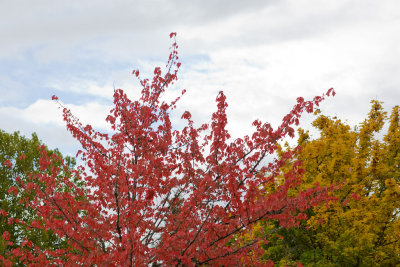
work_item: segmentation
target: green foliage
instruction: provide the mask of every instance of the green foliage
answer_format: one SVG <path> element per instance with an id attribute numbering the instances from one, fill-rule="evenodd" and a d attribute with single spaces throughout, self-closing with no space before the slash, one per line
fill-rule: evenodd
<path id="1" fill-rule="evenodd" d="M 6 256 L 7 252 L 17 247 L 26 239 L 33 241 L 33 245 L 43 249 L 57 249 L 65 246 L 65 242 L 57 237 L 52 231 L 46 231 L 28 226 L 37 218 L 34 210 L 26 207 L 25 203 L 33 199 L 32 195 L 21 190 L 21 184 L 26 184 L 30 182 L 37 183 L 34 178 L 35 174 L 45 172 L 50 173 L 50 171 L 45 169 L 41 169 L 39 162 L 42 155 L 40 151 L 43 145 L 35 133 L 30 139 L 21 136 L 18 131 L 10 134 L 0 129 L 0 211 L 4 214 L 0 215 L 0 246 L 0 256 Z M 75 159 L 67 156 L 62 158 L 70 170 L 76 165 Z M 45 151 L 49 157 L 56 155 L 62 157 L 61 153 L 57 150 L 50 150 L 44 147 Z M 18 219 L 28 223 L 25 225 L 18 223 Z M 72 175 L 70 172 L 66 171 L 62 175 Z M 45 185 L 40 185 L 41 188 L 45 189 Z M 9 234 L 8 240 L 4 239 Z M 68 187 L 62 190 L 68 191 Z M 8 167 L 6 162 L 11 163 Z M 8 216 L 3 216 L 6 212 Z M 9 217 L 13 218 L 10 221 Z"/>

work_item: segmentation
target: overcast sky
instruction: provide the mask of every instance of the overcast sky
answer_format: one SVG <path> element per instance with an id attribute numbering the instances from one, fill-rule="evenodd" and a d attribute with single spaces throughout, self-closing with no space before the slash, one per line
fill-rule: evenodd
<path id="1" fill-rule="evenodd" d="M 27 136 L 36 131 L 40 138 L 52 148 L 59 147 L 62 152 L 73 155 L 79 147 L 66 130 L 60 113 L 50 98 L 54 93 L 84 122 L 101 129 L 106 127 L 104 119 L 112 104 L 113 87 L 122 88 L 135 98 L 140 90 L 139 83 L 131 74 L 132 69 L 139 68 L 143 74 L 151 73 L 155 66 L 164 66 L 171 43 L 168 34 L 176 31 L 182 65 L 178 83 L 171 90 L 170 97 L 184 87 L 188 91 L 179 105 L 178 112 L 190 110 L 199 124 L 208 121 L 211 113 L 216 109 L 215 100 L 218 91 L 223 90 L 227 96 L 229 128 L 235 137 L 248 133 L 252 121 L 257 118 L 277 124 L 295 103 L 298 95 L 310 99 L 333 86 L 338 94 L 333 98 L 329 98 L 322 104 L 322 111 L 329 115 L 336 115 L 353 125 L 366 117 L 372 99 L 383 101 L 388 111 L 400 102 L 400 1 L 396 0 L 338 0 L 332 1 L 316 0 L 250 1 L 219 0 L 112 1 L 98 0 L 94 1 L 15 0 L 0 2 L 0 128 L 9 132 L 18 130 Z M 310 128 L 309 119 L 302 120 L 303 128 Z"/>

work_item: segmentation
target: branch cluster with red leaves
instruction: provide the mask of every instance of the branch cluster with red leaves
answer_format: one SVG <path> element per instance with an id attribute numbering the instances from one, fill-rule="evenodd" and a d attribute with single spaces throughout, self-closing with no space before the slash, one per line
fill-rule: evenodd
<path id="1" fill-rule="evenodd" d="M 288 191 L 299 183 L 303 171 L 299 163 L 293 164 L 293 168 L 285 175 L 285 181 L 273 192 L 266 193 L 265 188 L 274 181 L 285 161 L 292 158 L 294 151 L 277 160 L 266 163 L 266 157 L 275 153 L 277 149 L 277 142 L 288 136 L 293 137 L 294 133 L 293 125 L 299 125 L 299 118 L 304 111 L 309 112 L 324 99 L 325 95 L 316 97 L 311 102 L 298 97 L 297 103 L 278 128 L 274 130 L 270 124 L 254 121 L 255 132 L 232 141 L 226 127 L 228 121 L 226 114 L 227 104 L 225 95 L 221 92 L 216 96 L 217 111 L 212 114 L 211 122 L 196 128 L 188 110 L 181 116 L 188 124 L 181 130 L 174 130 L 171 121 L 171 111 L 175 108 L 179 98 L 169 103 L 163 101 L 161 95 L 176 81 L 180 63 L 175 39 L 176 33 L 171 33 L 170 37 L 174 40 L 164 75 L 161 68 L 155 68 L 153 79 L 141 79 L 138 69 L 133 71 L 133 75 L 138 78 L 142 87 L 140 99 L 132 101 L 121 88 L 114 91 L 114 105 L 106 119 L 114 132 L 110 133 L 100 133 L 89 125 L 83 126 L 75 116 L 53 96 L 62 109 L 68 131 L 81 143 L 82 149 L 78 153 L 85 165 L 72 172 L 85 182 L 85 191 L 74 185 L 68 177 L 60 178 L 61 168 L 51 168 L 60 158 L 48 158 L 44 153 L 40 163 L 42 168 L 51 170 L 52 175 L 38 173 L 31 182 L 21 186 L 25 190 L 32 190 L 35 194 L 35 199 L 25 205 L 37 210 L 40 219 L 30 227 L 51 230 L 69 243 L 69 249 L 43 251 L 32 246 L 28 239 L 22 242 L 19 249 L 11 251 L 7 263 L 14 257 L 40 266 L 52 264 L 96 266 L 147 266 L 151 265 L 200 266 L 207 264 L 231 266 L 241 264 L 263 265 L 263 262 L 246 262 L 249 249 L 257 254 L 259 242 L 255 239 L 247 243 L 235 242 L 235 238 L 259 220 L 279 220 L 282 226 L 291 227 L 304 218 L 303 211 L 328 199 L 327 189 L 316 187 L 292 197 L 288 197 Z M 61 182 L 72 189 L 67 192 L 59 191 Z M 326 95 L 335 93 L 330 88 Z"/>

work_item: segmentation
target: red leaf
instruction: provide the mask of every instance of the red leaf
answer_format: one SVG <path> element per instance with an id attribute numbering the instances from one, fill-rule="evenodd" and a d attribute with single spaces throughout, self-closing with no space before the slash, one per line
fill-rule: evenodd
<path id="1" fill-rule="evenodd" d="M 333 97 L 335 94 L 334 90 L 335 89 L 332 88 L 328 89 L 327 94 L 326 92 L 327 96 L 331 96 L 330 95 L 333 91 Z"/>
<path id="2" fill-rule="evenodd" d="M 8 190 L 8 194 L 12 193 L 16 196 L 18 193 L 18 188 L 14 186 L 11 186 Z"/>
<path id="3" fill-rule="evenodd" d="M 10 160 L 7 160 L 3 162 L 3 165 L 9 167 L 7 168 L 11 169 L 13 165 Z"/>
<path id="4" fill-rule="evenodd" d="M 353 199 L 358 201 L 359 199 L 360 201 L 360 196 L 358 194 L 354 193 L 352 193 L 351 196 Z"/>
<path id="5" fill-rule="evenodd" d="M 3 232 L 3 236 L 2 234 L 4 240 L 9 240 L 10 236 L 10 235 L 8 231 Z"/>

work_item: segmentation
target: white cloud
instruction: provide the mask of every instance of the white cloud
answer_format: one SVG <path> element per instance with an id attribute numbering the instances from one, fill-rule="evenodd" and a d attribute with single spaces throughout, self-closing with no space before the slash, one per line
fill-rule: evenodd
<path id="1" fill-rule="evenodd" d="M 53 101 L 40 99 L 25 108 L 5 107 L 0 107 L 0 121 L 1 129 L 10 132 L 19 131 L 23 134 L 29 136 L 34 132 L 51 148 L 58 148 L 72 156 L 80 146 L 76 140 L 67 131 L 65 124 L 62 118 L 62 112 Z M 75 116 L 79 118 L 83 125 L 90 124 L 96 129 L 104 131 L 109 129 L 108 125 L 105 121 L 106 116 L 111 107 L 92 102 L 82 105 L 67 104 L 67 106 Z"/>
<path id="2" fill-rule="evenodd" d="M 132 68 L 139 66 L 142 75 L 151 74 L 155 65 L 163 65 L 162 59 L 167 58 L 170 44 L 168 33 L 177 30 L 181 56 L 183 63 L 179 81 L 175 88 L 186 88 L 189 92 L 182 98 L 176 114 L 177 118 L 184 110 L 191 110 L 195 120 L 205 123 L 216 108 L 214 100 L 219 90 L 224 90 L 228 99 L 230 128 L 236 137 L 248 132 L 252 121 L 257 118 L 277 124 L 295 102 L 296 97 L 303 96 L 309 99 L 324 92 L 332 86 L 338 93 L 335 98 L 326 100 L 323 106 L 327 114 L 336 115 L 354 124 L 363 119 L 368 111 L 370 99 L 377 98 L 386 102 L 386 108 L 398 104 L 400 83 L 399 73 L 400 50 L 398 44 L 400 40 L 400 5 L 397 0 L 367 1 L 319 1 L 315 0 L 299 1 L 203 1 L 199 2 L 175 0 L 166 5 L 158 1 L 148 1 L 144 3 L 119 1 L 91 1 L 64 3 L 49 1 L 8 1 L 0 3 L 0 14 L 7 23 L 0 27 L 0 33 L 3 37 L 0 46 L 0 59 L 33 58 L 37 64 L 56 62 L 56 66 L 66 64 L 72 68 L 65 68 L 62 76 L 44 80 L 43 84 L 71 97 L 67 100 L 75 114 L 84 121 L 105 129 L 104 118 L 111 105 L 113 88 L 124 88 L 132 98 L 138 97 L 140 85 L 130 74 L 132 69 L 126 68 L 127 63 L 132 62 Z M 31 104 L 24 108 L 0 108 L 2 114 L 12 113 L 21 120 L 6 121 L 15 128 L 24 127 L 20 122 L 25 121 L 37 126 L 49 124 L 61 125 L 49 102 L 40 100 L 41 96 L 31 100 Z M 9 78 L 4 78 L 10 86 L 19 87 L 18 92 L 23 92 L 23 85 Z M 89 68 L 84 75 L 72 69 L 85 63 Z M 174 89 L 166 98 L 171 99 L 180 92 Z M 2 92 L 2 104 L 7 101 L 8 94 Z M 15 19 L 12 11 L 18 11 L 19 18 Z M 39 114 L 52 113 L 44 119 Z M 82 99 L 88 99 L 89 103 L 84 104 Z M 115 66 L 115 71 L 107 72 Z M 110 67 L 103 69 L 102 64 Z"/>
<path id="3" fill-rule="evenodd" d="M 37 133 L 39 138 L 52 149 L 56 148 L 60 148 L 63 153 L 74 156 L 79 145 L 67 131 L 64 125 L 62 125 L 61 114 L 55 110 L 44 108 L 45 104 L 39 101 L 25 109 L 21 109 L 12 107 L 0 107 L 0 121 L 1 129 L 7 132 L 11 132 L 18 131 L 29 138 L 33 132 Z M 45 112 L 43 114 L 39 111 Z M 34 112 L 31 115 L 30 112 Z"/>

